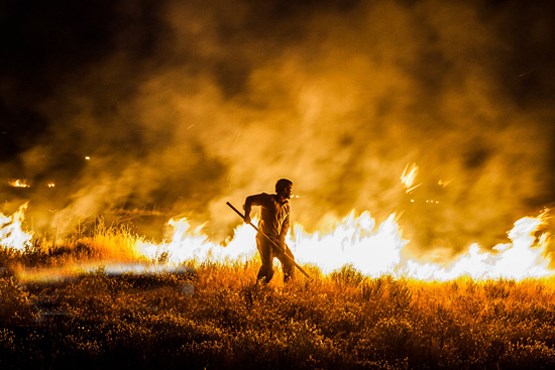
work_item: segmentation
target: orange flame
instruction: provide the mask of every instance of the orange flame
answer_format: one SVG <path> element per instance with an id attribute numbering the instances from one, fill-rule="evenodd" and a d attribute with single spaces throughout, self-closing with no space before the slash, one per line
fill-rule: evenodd
<path id="1" fill-rule="evenodd" d="M 143 241 L 138 243 L 137 247 L 140 253 L 150 259 L 158 261 L 165 260 L 171 264 L 180 264 L 186 261 L 207 262 L 217 262 L 246 261 L 252 259 L 256 250 L 254 242 L 255 232 L 246 225 L 239 226 L 235 231 L 234 237 L 224 248 L 222 245 L 215 243 L 209 241 L 207 236 L 202 233 L 202 225 L 192 230 L 190 224 L 186 218 L 182 218 L 178 220 L 171 219 L 168 223 L 174 230 L 171 241 L 158 244 Z"/>
<path id="2" fill-rule="evenodd" d="M 300 262 L 313 264 L 321 268 L 323 272 L 327 273 L 340 268 L 345 265 L 350 265 L 369 276 L 376 276 L 393 273 L 401 262 L 401 250 L 409 242 L 402 239 L 400 230 L 393 213 L 382 223 L 376 227 L 376 222 L 368 212 L 364 212 L 357 217 L 353 211 L 340 221 L 331 232 L 323 235 L 316 233 L 312 235 L 305 234 L 300 226 L 296 226 L 295 231 L 294 252 Z"/>
<path id="3" fill-rule="evenodd" d="M 325 274 L 338 269 L 345 265 L 351 265 L 365 275 L 374 277 L 388 274 L 399 277 L 407 277 L 422 280 L 450 280 L 465 276 L 477 279 L 506 278 L 518 280 L 531 277 L 544 277 L 554 274 L 548 268 L 549 261 L 546 256 L 548 233 L 535 236 L 540 227 L 546 223 L 547 211 L 536 217 L 525 217 L 515 222 L 514 228 L 507 233 L 511 242 L 495 246 L 492 251 L 482 251 L 477 244 L 472 244 L 464 254 L 449 264 L 422 263 L 415 260 L 403 258 L 401 251 L 410 242 L 403 239 L 401 231 L 393 214 L 378 226 L 368 212 L 363 212 L 357 216 L 354 211 L 337 223 L 333 230 L 325 234 L 317 233 L 307 234 L 300 225 L 294 225 L 294 237 L 287 240 L 300 264 L 310 264 L 318 266 Z M 175 230 L 171 241 L 163 244 L 143 243 L 139 249 L 146 257 L 157 260 L 163 255 L 169 263 L 178 264 L 186 261 L 227 263 L 233 261 L 243 262 L 252 259 L 256 252 L 255 241 L 255 231 L 248 226 L 243 224 L 237 227 L 231 240 L 224 246 L 210 242 L 206 236 L 202 234 L 202 226 L 192 230 L 186 219 L 169 221 Z"/>
<path id="4" fill-rule="evenodd" d="M 423 262 L 404 257 L 403 249 L 410 243 L 402 238 L 402 232 L 393 214 L 380 224 L 366 211 L 358 215 L 353 211 L 335 224 L 328 233 L 316 232 L 312 234 L 305 232 L 301 225 L 294 225 L 293 237 L 289 237 L 287 242 L 300 264 L 310 264 L 318 267 L 326 274 L 347 265 L 351 265 L 365 275 L 372 277 L 387 275 L 425 280 L 450 280 L 465 276 L 478 280 L 503 278 L 519 280 L 527 278 L 538 278 L 554 275 L 548 267 L 550 262 L 547 256 L 549 234 L 543 230 L 549 216 L 547 210 L 536 217 L 524 217 L 515 222 L 514 226 L 507 234 L 509 242 L 497 245 L 489 251 L 481 249 L 478 244 L 473 244 L 455 260 L 443 264 Z M 203 225 L 193 228 L 186 218 L 172 219 L 167 223 L 173 230 L 172 240 L 156 243 L 139 239 L 132 243 L 139 255 L 165 266 L 179 266 L 186 262 L 194 264 L 208 262 L 224 263 L 250 261 L 256 257 L 255 232 L 249 225 L 241 224 L 235 229 L 233 237 L 222 244 L 213 242 L 202 232 Z M 22 251 L 31 244 L 32 234 L 23 232 L 21 226 L 26 203 L 12 216 L 5 216 L 0 213 L 0 245 Z"/>
<path id="5" fill-rule="evenodd" d="M 31 187 L 27 181 L 28 180 L 22 179 L 15 179 L 17 180 L 12 180 L 8 181 L 8 184 L 13 187 L 20 188 L 29 188 Z"/>
<path id="6" fill-rule="evenodd" d="M 550 261 L 547 257 L 547 247 L 549 235 L 546 231 L 539 236 L 535 235 L 541 226 L 545 225 L 547 218 L 547 210 L 536 217 L 524 217 L 515 222 L 513 229 L 507 233 L 511 243 L 499 244 L 493 247 L 494 253 L 480 250 L 479 244 L 472 244 L 465 254 L 447 267 L 430 264 L 420 265 L 409 261 L 409 268 L 410 274 L 420 279 L 449 280 L 462 276 L 469 276 L 475 279 L 482 279 L 503 278 L 519 280 L 530 278 L 546 277 L 553 274 L 548 267 Z"/>
<path id="7" fill-rule="evenodd" d="M 24 203 L 12 216 L 6 216 L 0 212 L 0 246 L 10 249 L 21 251 L 25 250 L 25 248 L 31 246 L 32 233 L 23 231 L 22 226 L 24 219 L 24 213 L 27 208 L 27 203 Z"/>

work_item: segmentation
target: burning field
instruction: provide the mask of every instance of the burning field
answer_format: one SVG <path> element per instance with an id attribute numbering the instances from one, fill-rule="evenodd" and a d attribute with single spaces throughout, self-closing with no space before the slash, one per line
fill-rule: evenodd
<path id="1" fill-rule="evenodd" d="M 131 232 L 129 226 L 106 227 L 99 219 L 89 235 L 78 235 L 59 241 L 38 240 L 24 229 L 25 206 L 12 215 L 2 215 L 0 232 L 2 249 L 0 359 L 3 368 L 66 368 L 78 362 L 87 368 L 157 367 L 170 368 L 395 368 L 551 368 L 555 363 L 555 283 L 549 257 L 548 211 L 518 220 L 507 234 L 508 241 L 486 252 L 476 244 L 445 265 L 410 257 L 408 240 L 404 240 L 394 214 L 379 223 L 367 213 L 351 213 L 331 226 L 330 232 L 307 233 L 297 224 L 288 243 L 311 278 L 300 275 L 284 286 L 279 276 L 267 286 L 254 284 L 258 264 L 253 229 L 241 223 L 223 243 L 212 242 L 200 226 L 194 228 L 186 218 L 169 220 L 170 238 L 156 243 Z"/>
<path id="2" fill-rule="evenodd" d="M 349 369 L 555 368 L 555 257 L 553 210 L 555 206 L 555 1 L 546 1 L 330 0 L 155 0 L 83 0 L 71 2 L 5 0 L 0 7 L 0 294 L 0 368 L 177 368 L 326 368 Z M 276 277 L 266 287 L 254 284 L 260 264 L 254 230 L 226 206 L 226 201 L 240 209 L 250 194 L 271 193 L 278 178 L 292 179 L 291 224 L 286 242 L 308 278 L 299 273 L 286 285 L 276 260 Z"/>

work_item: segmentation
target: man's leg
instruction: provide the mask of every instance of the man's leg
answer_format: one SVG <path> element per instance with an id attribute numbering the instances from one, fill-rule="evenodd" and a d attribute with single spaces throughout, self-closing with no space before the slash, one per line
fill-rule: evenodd
<path id="1" fill-rule="evenodd" d="M 281 253 L 276 254 L 276 256 L 279 260 L 281 262 L 284 276 L 284 282 L 287 282 L 291 280 L 294 276 L 294 263 L 290 260 L 294 260 L 294 256 L 288 246 L 285 246 L 285 253 L 290 259 L 288 258 Z"/>
<path id="2" fill-rule="evenodd" d="M 268 283 L 272 278 L 274 273 L 273 270 L 272 261 L 273 259 L 271 245 L 270 247 L 269 242 L 262 237 L 257 236 L 256 240 L 259 253 L 262 264 L 258 272 L 257 279 L 258 281 Z"/>

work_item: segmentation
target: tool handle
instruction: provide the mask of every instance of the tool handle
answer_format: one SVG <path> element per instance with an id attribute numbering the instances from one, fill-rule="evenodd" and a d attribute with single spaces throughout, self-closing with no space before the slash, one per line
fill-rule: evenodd
<path id="1" fill-rule="evenodd" d="M 285 253 L 285 251 L 272 239 L 267 235 L 259 230 L 252 222 L 249 222 L 249 226 L 250 224 L 256 231 L 260 233 L 273 244 L 276 248 L 278 250 L 288 259 L 292 262 L 294 266 L 298 268 L 300 272 L 304 275 L 310 280 L 311 280 L 310 276 L 306 272 L 295 260 Z M 244 220 L 245 220 L 245 216 L 230 203 L 226 202 L 227 205 L 234 211 Z"/>
<path id="2" fill-rule="evenodd" d="M 226 202 L 227 205 L 234 211 L 243 219 L 245 219 L 245 216 L 229 202 Z"/>

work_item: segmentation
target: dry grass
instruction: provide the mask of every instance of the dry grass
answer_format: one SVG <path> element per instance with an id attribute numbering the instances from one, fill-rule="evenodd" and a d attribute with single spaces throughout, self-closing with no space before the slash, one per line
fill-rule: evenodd
<path id="1" fill-rule="evenodd" d="M 385 277 L 369 279 L 348 266 L 325 277 L 317 268 L 306 266 L 314 280 L 308 281 L 301 275 L 284 287 L 278 274 L 268 287 L 253 284 L 258 262 L 232 265 L 202 264 L 192 273 L 177 274 L 108 276 L 101 271 L 56 284 L 23 283 L 6 271 L 0 279 L 0 368 L 79 368 L 113 368 L 274 369 L 278 368 L 391 369 L 495 368 L 508 369 L 531 368 L 553 368 L 555 364 L 555 281 L 545 280 L 475 282 L 466 278 L 446 283 L 429 283 Z M 13 265 L 40 261 L 44 264 L 59 265 L 63 262 L 110 257 L 114 259 L 132 258 L 125 251 L 130 242 L 129 236 L 117 231 L 65 246 L 51 247 L 31 257 L 4 255 L 4 261 Z M 109 254 L 111 242 L 121 247 L 123 254 Z"/>

